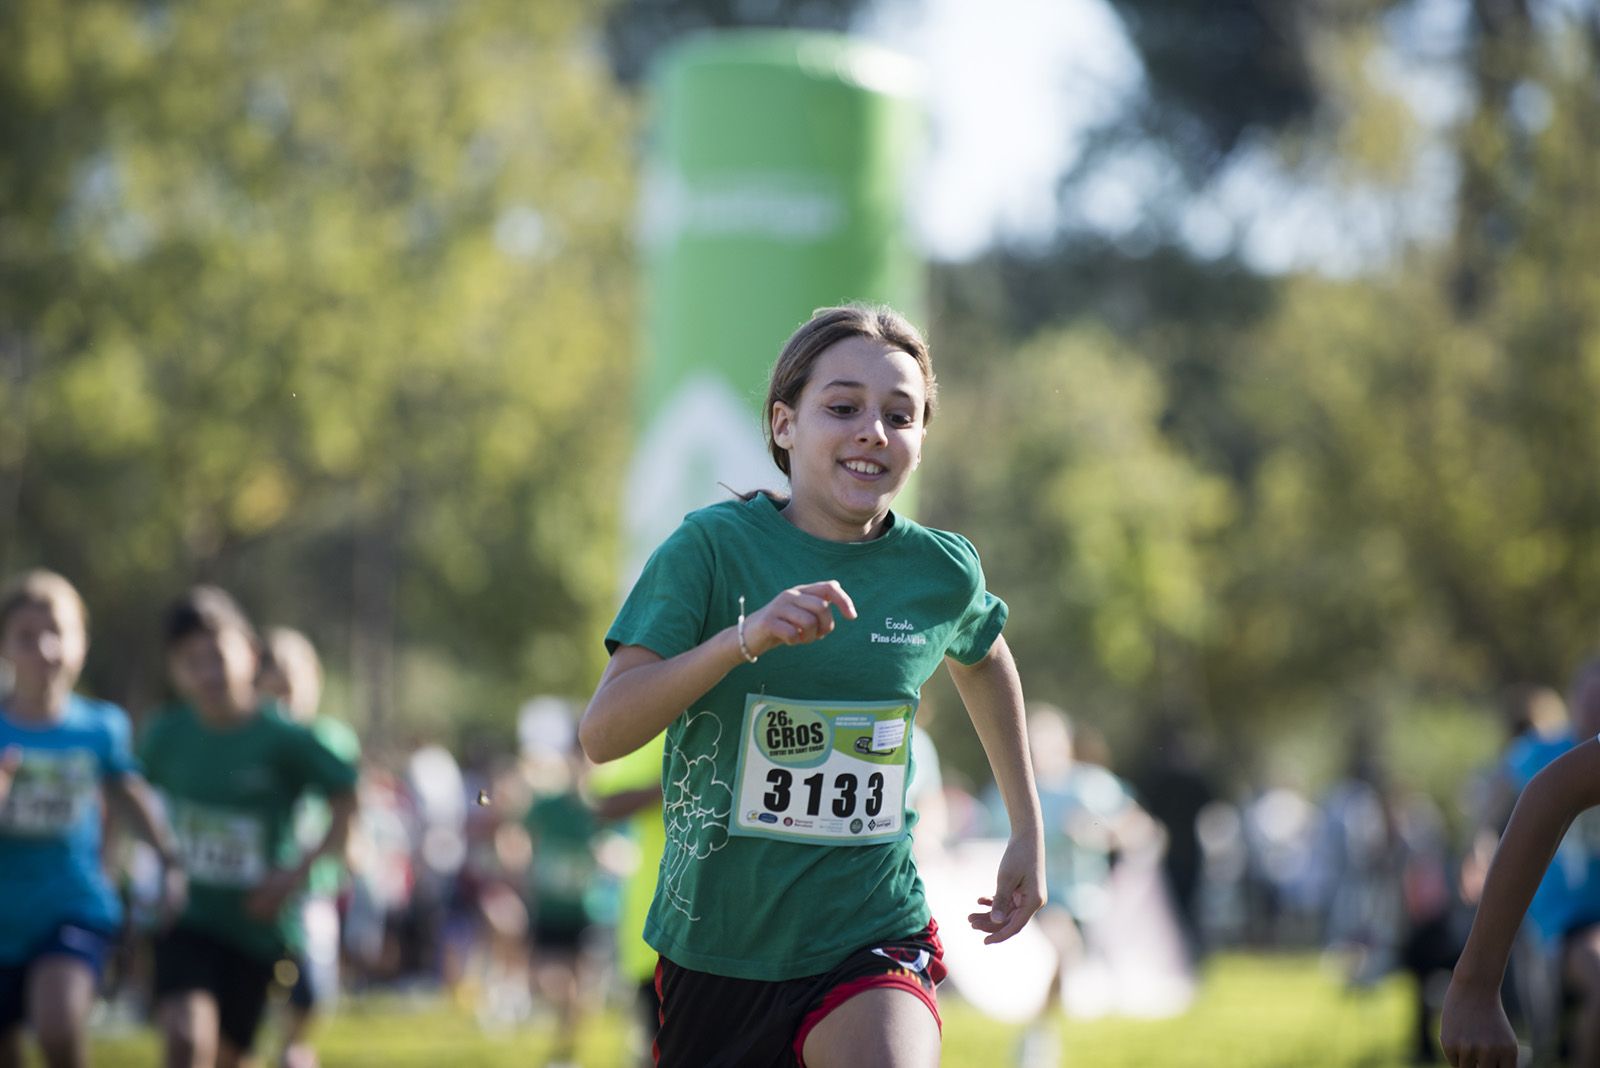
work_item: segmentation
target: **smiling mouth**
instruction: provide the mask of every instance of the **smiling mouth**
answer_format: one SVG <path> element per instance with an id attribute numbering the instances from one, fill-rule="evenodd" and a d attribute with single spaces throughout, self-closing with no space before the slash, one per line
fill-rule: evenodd
<path id="1" fill-rule="evenodd" d="M 841 466 L 856 474 L 866 476 L 876 476 L 885 473 L 887 468 L 880 464 L 864 460 L 847 460 L 841 462 Z"/>

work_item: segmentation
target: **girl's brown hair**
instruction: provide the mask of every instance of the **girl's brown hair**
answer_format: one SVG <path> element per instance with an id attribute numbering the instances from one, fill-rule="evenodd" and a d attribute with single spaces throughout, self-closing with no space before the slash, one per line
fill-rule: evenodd
<path id="1" fill-rule="evenodd" d="M 838 342 L 853 337 L 864 337 L 880 341 L 911 356 L 922 372 L 926 389 L 922 420 L 925 426 L 931 420 L 936 406 L 937 386 L 928 346 L 918 330 L 903 316 L 887 305 L 852 304 L 818 309 L 786 342 L 772 369 L 764 410 L 764 429 L 770 453 L 779 469 L 786 475 L 790 474 L 788 453 L 772 439 L 772 416 L 775 405 L 781 402 L 794 409 L 810 378 L 816 362 L 823 352 Z"/>
<path id="2" fill-rule="evenodd" d="M 37 606 L 47 607 L 59 612 L 65 610 L 75 613 L 79 623 L 87 630 L 88 614 L 81 596 L 69 580 L 55 572 L 44 569 L 32 569 L 13 578 L 0 592 L 0 634 L 4 630 L 13 614 L 24 607 Z"/>

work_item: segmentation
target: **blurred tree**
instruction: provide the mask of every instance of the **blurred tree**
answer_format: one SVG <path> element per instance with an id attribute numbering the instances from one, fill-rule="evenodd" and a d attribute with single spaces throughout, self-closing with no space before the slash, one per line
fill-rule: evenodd
<path id="1" fill-rule="evenodd" d="M 1178 648 L 1189 690 L 1093 683 L 1104 664 L 1090 621 L 1103 609 L 1115 568 L 1077 587 L 1102 592 L 1072 610 L 1074 625 L 1034 593 L 1060 598 L 1065 587 L 1023 580 L 1024 602 L 1009 631 L 1021 649 L 1054 639 L 1056 661 L 1044 678 L 1111 708 L 1200 710 L 1248 748 L 1277 722 L 1333 723 L 1352 701 L 1384 713 L 1412 702 L 1469 699 L 1525 679 L 1559 683 L 1600 638 L 1600 492 L 1587 474 L 1600 465 L 1600 435 L 1590 412 L 1600 391 L 1600 328 L 1595 310 L 1600 268 L 1600 13 L 1593 6 L 1459 0 L 1459 39 L 1418 59 L 1383 18 L 1419 5 L 1383 2 L 1296 15 L 1314 84 L 1315 111 L 1287 108 L 1233 124 L 1339 190 L 1360 189 L 1378 211 L 1398 211 L 1420 155 L 1459 177 L 1452 227 L 1344 278 L 1261 274 L 1233 255 L 1205 259 L 1186 249 L 1175 228 L 1192 186 L 1165 186 L 1131 239 L 1065 231 L 1050 249 L 999 250 L 970 264 L 941 266 L 935 281 L 938 343 L 974 364 L 984 389 L 1008 392 L 1010 379 L 1032 382 L 1034 402 L 1073 419 L 1030 375 L 1035 343 L 1104 323 L 1117 339 L 1100 347 L 1122 377 L 1156 376 L 1156 413 L 1131 420 L 1180 471 L 1226 484 L 1224 516 L 1195 505 L 1177 530 L 1206 608 L 1199 631 L 1144 630 L 1152 662 Z M 1057 557 L 1083 567 L 1069 542 L 1049 543 L 1050 522 L 1035 508 L 1007 513 L 993 497 L 969 496 L 930 492 L 953 527 L 982 530 L 1007 515 L 1043 574 Z M 1409 62 L 1457 75 L 1451 122 L 1429 129 L 1391 73 Z M 989 411 L 983 424 L 996 471 L 1012 460 L 1011 432 L 1038 433 Z M 1066 477 L 1083 455 L 1059 440 L 1055 462 L 1023 467 L 1022 488 Z M 1152 3 L 1140 18 L 1172 18 L 1168 40 L 1184 18 Z"/>
<path id="2" fill-rule="evenodd" d="M 1194 650 L 1210 626 L 1200 548 L 1226 522 L 1230 503 L 1224 481 L 1204 474 L 1174 450 L 1159 428 L 1166 401 L 1160 380 L 1103 328 L 1085 327 L 1044 333 L 1013 355 L 991 360 L 941 362 L 948 395 L 962 398 L 934 421 L 929 437 L 930 471 L 940 475 L 926 490 L 927 519 L 967 533 L 982 552 L 989 586 L 1009 601 L 1015 622 L 1007 630 L 1032 697 L 1056 701 L 1122 735 L 1133 727 L 1125 714 L 1170 693 L 1195 693 Z"/>
<path id="3" fill-rule="evenodd" d="M 656 56 L 683 37 L 708 30 L 738 28 L 782 28 L 843 32 L 859 12 L 870 6 L 871 0 L 621 0 L 611 6 L 605 25 L 605 47 L 615 74 L 625 83 L 634 84 L 645 78 Z"/>
<path id="4" fill-rule="evenodd" d="M 137 700 L 152 691 L 148 635 L 157 606 L 183 583 L 206 578 L 236 586 L 262 617 L 306 624 L 340 662 L 346 636 L 364 653 L 368 712 L 385 715 L 393 647 L 440 650 L 478 681 L 451 695 L 495 700 L 497 713 L 534 688 L 578 690 L 590 683 L 612 597 L 613 516 L 629 401 L 633 109 L 583 42 L 592 15 L 576 0 L 536 4 L 391 2 L 173 5 L 18 0 L 0 12 L 0 292 L 7 420 L 0 452 L 12 504 L 3 563 L 56 565 L 82 584 L 97 618 L 93 679 L 105 693 Z"/>
<path id="5" fill-rule="evenodd" d="M 1144 70 L 1144 92 L 1135 97 L 1128 112 L 1105 124 L 1102 135 L 1121 130 L 1116 140 L 1124 144 L 1130 139 L 1161 144 L 1195 178 L 1209 178 L 1253 128 L 1277 132 L 1310 118 L 1319 104 L 1319 87 L 1311 63 L 1308 20 L 1316 16 L 1316 5 L 1275 0 L 1215 0 L 1202 6 L 1180 0 L 1109 0 L 1122 22 Z"/>
<path id="6" fill-rule="evenodd" d="M 1264 515 L 1262 525 L 1290 555 L 1346 560 L 1353 582 L 1390 589 L 1386 599 L 1367 598 L 1369 647 L 1411 676 L 1458 688 L 1487 687 L 1528 679 L 1559 684 L 1600 638 L 1600 492 L 1589 473 L 1600 467 L 1600 430 L 1591 414 L 1600 390 L 1600 317 L 1593 297 L 1600 284 L 1600 95 L 1600 36 L 1593 11 L 1551 17 L 1538 41 L 1524 38 L 1527 27 L 1468 49 L 1474 69 L 1486 47 L 1497 52 L 1498 78 L 1514 82 L 1523 104 L 1509 108 L 1499 93 L 1480 93 L 1456 133 L 1462 165 L 1460 224 L 1446 247 L 1407 262 L 1404 274 L 1386 273 L 1348 284 L 1298 282 L 1279 319 L 1257 341 L 1239 385 L 1246 410 L 1280 440 L 1274 476 L 1314 514 L 1315 547 L 1282 536 L 1288 527 Z M 1348 551 L 1330 558 L 1332 539 L 1373 548 L 1358 561 Z M 1490 7 L 1527 14 L 1523 5 L 1474 5 L 1480 19 Z"/>

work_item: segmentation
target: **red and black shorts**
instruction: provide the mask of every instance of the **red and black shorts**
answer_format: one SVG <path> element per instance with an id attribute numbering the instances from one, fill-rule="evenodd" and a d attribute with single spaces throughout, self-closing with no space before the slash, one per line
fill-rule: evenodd
<path id="1" fill-rule="evenodd" d="M 804 1068 L 803 1046 L 812 1029 L 845 1001 L 870 988 L 902 989 L 922 999 L 941 1027 L 935 987 L 946 975 L 937 925 L 931 919 L 926 929 L 911 937 L 874 944 L 851 953 L 833 969 L 817 975 L 777 982 L 731 978 L 687 969 L 661 957 L 656 972 L 656 989 L 660 999 L 659 1029 L 654 1048 L 656 1065 L 666 1068 L 769 1068 Z"/>

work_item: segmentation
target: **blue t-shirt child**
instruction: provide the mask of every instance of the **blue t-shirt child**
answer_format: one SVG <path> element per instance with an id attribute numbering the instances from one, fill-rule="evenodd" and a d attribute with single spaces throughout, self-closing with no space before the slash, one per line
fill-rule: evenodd
<path id="1" fill-rule="evenodd" d="M 0 941 L 0 965 L 22 963 L 35 947 L 68 923 L 113 935 L 121 921 L 121 906 L 103 870 L 101 850 L 101 784 L 105 779 L 137 771 L 131 748 L 128 716 L 117 706 L 71 694 L 63 718 L 49 726 L 34 726 L 15 719 L 0 700 L 0 752 L 16 746 L 22 758 L 0 812 Z"/>
<path id="2" fill-rule="evenodd" d="M 1580 814 L 1570 827 L 1531 902 L 1527 916 L 1538 936 L 1549 945 L 1580 928 L 1600 923 L 1600 811 L 1592 810 Z M 1552 738 L 1529 736 L 1514 743 L 1504 758 L 1505 773 L 1518 793 L 1546 766 L 1577 745 L 1578 740 L 1568 733 Z"/>

